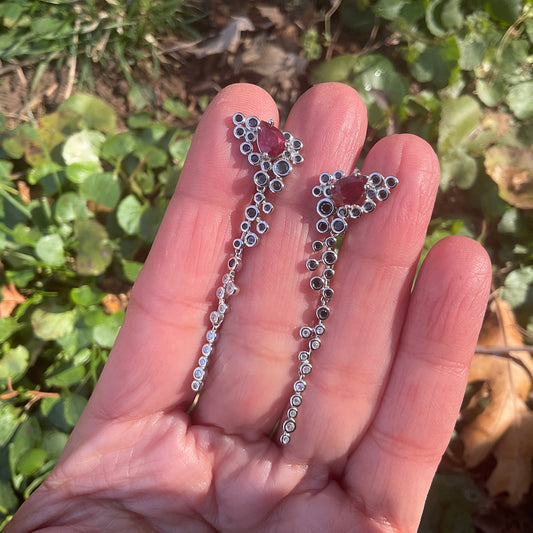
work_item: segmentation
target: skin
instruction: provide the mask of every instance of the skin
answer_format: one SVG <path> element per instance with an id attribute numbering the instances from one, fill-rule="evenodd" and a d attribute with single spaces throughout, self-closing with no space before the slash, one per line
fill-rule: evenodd
<path id="1" fill-rule="evenodd" d="M 352 170 L 365 138 L 367 113 L 357 92 L 341 84 L 321 84 L 309 90 L 296 103 L 284 128 L 303 140 L 305 162 L 293 170 L 283 191 L 274 197 L 275 211 L 267 217 L 270 229 L 255 248 L 245 251 L 243 269 L 236 275 L 240 293 L 227 301 L 231 307 L 220 333 L 199 406 L 187 415 L 193 396 L 189 383 L 209 326 L 208 318 L 245 209 L 254 191 L 251 169 L 232 134 L 231 116 L 237 111 L 278 122 L 277 110 L 271 98 L 259 87 L 243 84 L 224 88 L 207 110 L 199 126 L 176 191 L 149 256 L 133 290 L 125 321 L 96 389 L 55 470 L 22 507 L 7 528 L 6 533 L 43 532 L 353 532 L 384 533 L 416 531 L 432 477 L 449 440 L 460 405 L 490 286 L 490 262 L 483 248 L 471 239 L 452 237 L 440 241 L 427 256 L 413 286 L 417 264 L 438 187 L 439 169 L 436 155 L 425 141 L 413 135 L 396 135 L 381 140 L 371 150 L 361 171 L 396 175 L 401 183 L 373 213 L 350 222 L 332 285 L 335 291 L 322 347 L 316 353 L 291 443 L 282 448 L 270 433 L 284 414 L 297 372 L 297 354 L 302 348 L 299 327 L 312 324 L 318 295 L 310 289 L 305 264 L 316 236 L 316 200 L 310 193 L 321 171 Z"/>

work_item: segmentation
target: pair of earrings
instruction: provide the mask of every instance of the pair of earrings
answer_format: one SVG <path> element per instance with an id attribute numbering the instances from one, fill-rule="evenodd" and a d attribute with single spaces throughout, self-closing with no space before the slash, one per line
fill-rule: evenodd
<path id="1" fill-rule="evenodd" d="M 296 427 L 296 419 L 307 384 L 307 376 L 312 372 L 311 355 L 321 347 L 321 337 L 326 329 L 325 322 L 330 316 L 329 304 L 334 293 L 331 283 L 335 273 L 335 267 L 338 257 L 338 240 L 346 231 L 350 219 L 356 219 L 375 210 L 378 202 L 387 200 L 391 192 L 398 184 L 398 179 L 394 176 L 383 177 L 378 171 L 366 176 L 357 169 L 347 176 L 340 170 L 331 173 L 324 172 L 319 177 L 319 182 L 311 192 L 317 200 L 316 209 L 319 218 L 315 226 L 319 236 L 312 244 L 313 256 L 307 260 L 306 267 L 311 272 L 310 287 L 318 293 L 319 301 L 316 311 L 316 325 L 301 327 L 300 335 L 306 346 L 298 355 L 298 377 L 293 386 L 293 391 L 285 418 L 281 425 L 280 444 L 287 445 Z M 233 241 L 234 253 L 228 262 L 228 269 L 222 278 L 222 284 L 216 291 L 217 307 L 210 315 L 211 326 L 206 335 L 206 340 L 193 373 L 192 390 L 198 392 L 203 388 L 209 363 L 213 355 L 216 338 L 228 310 L 227 300 L 237 292 L 235 280 L 237 272 L 242 265 L 244 251 L 257 245 L 261 236 L 270 228 L 265 219 L 275 206 L 266 197 L 281 192 L 284 187 L 284 180 L 290 173 L 294 165 L 303 163 L 303 157 L 300 153 L 304 143 L 287 131 L 282 132 L 273 125 L 273 121 L 261 121 L 255 116 L 245 117 L 243 113 L 235 113 L 233 117 L 234 135 L 240 142 L 240 151 L 256 169 L 253 178 L 256 190 L 249 205 L 244 209 L 244 219 L 240 226 L 241 234 Z"/>

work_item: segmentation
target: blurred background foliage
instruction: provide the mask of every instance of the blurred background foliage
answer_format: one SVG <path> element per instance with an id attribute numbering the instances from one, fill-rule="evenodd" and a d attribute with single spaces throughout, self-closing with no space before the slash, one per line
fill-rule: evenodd
<path id="1" fill-rule="evenodd" d="M 206 106 L 220 87 L 239 80 L 260 84 L 275 96 L 284 118 L 297 97 L 313 83 L 331 81 L 345 82 L 359 91 L 370 114 L 367 149 L 382 136 L 406 131 L 422 136 L 437 150 L 442 170 L 441 188 L 422 257 L 435 242 L 448 235 L 465 234 L 481 242 L 492 257 L 494 273 L 493 290 L 511 306 L 527 341 L 533 333 L 533 4 L 524 0 L 366 0 L 273 2 L 245 7 L 240 2 L 130 1 L 20 0 L 0 3 L 0 286 L 0 524 L 4 523 L 51 470 L 92 390 L 122 322 L 131 286 L 148 252 L 184 162 L 194 128 Z M 488 494 L 483 485 L 495 463 L 489 459 L 476 469 L 464 469 L 454 449 L 436 476 L 420 528 L 420 532 L 531 532 L 531 489 L 509 515 L 505 496 Z"/>

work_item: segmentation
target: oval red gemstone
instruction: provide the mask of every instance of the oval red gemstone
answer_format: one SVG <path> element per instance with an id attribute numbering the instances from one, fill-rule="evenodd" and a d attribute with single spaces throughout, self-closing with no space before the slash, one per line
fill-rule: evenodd
<path id="1" fill-rule="evenodd" d="M 359 203 L 365 196 L 365 185 L 367 181 L 367 176 L 360 174 L 352 174 L 345 177 L 337 182 L 334 187 L 331 196 L 337 207 L 345 205 L 351 205 Z"/>
<path id="2" fill-rule="evenodd" d="M 271 158 L 275 158 L 284 152 L 285 148 L 285 138 L 282 132 L 274 126 L 264 121 L 261 121 L 259 126 L 260 128 L 257 137 L 257 145 L 260 152 L 268 154 Z"/>

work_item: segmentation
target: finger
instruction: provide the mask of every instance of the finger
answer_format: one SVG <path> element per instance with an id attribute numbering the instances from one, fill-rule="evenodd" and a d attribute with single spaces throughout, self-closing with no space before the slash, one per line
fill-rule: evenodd
<path id="1" fill-rule="evenodd" d="M 326 324 L 327 330 L 322 339 L 322 346 L 312 357 L 313 372 L 308 379 L 303 403 L 297 418 L 297 428 L 287 452 L 295 459 L 305 461 L 312 459 L 342 467 L 349 451 L 370 420 L 383 392 L 409 299 L 411 285 L 433 206 L 439 181 L 438 161 L 431 147 L 420 138 L 410 135 L 397 135 L 383 139 L 370 151 L 363 169 L 367 174 L 377 170 L 385 176 L 396 175 L 400 184 L 392 191 L 389 199 L 379 204 L 375 212 L 350 221 L 336 265 L 336 273 L 331 285 L 335 293 L 330 305 L 331 315 Z"/>
<path id="2" fill-rule="evenodd" d="M 394 531 L 415 531 L 434 472 L 450 438 L 464 392 L 469 366 L 481 325 L 489 293 L 491 273 L 490 262 L 485 251 L 474 241 L 460 237 L 452 237 L 439 242 L 427 257 L 417 279 L 396 359 L 389 378 L 386 393 L 372 422 L 350 460 L 346 472 L 345 485 L 353 496 L 369 515 L 386 519 Z"/>
<path id="3" fill-rule="evenodd" d="M 250 439 L 271 431 L 287 398 L 286 388 L 293 365 L 291 359 L 298 346 L 297 330 L 303 316 L 309 309 L 310 297 L 305 269 L 305 257 L 310 247 L 310 232 L 314 231 L 313 211 L 311 190 L 320 172 L 327 168 L 351 168 L 363 144 L 366 128 L 366 111 L 360 98 L 354 90 L 345 85 L 332 83 L 315 86 L 300 98 L 291 112 L 285 128 L 294 133 L 305 143 L 302 151 L 305 161 L 294 176 L 289 176 L 284 192 L 275 198 L 276 206 L 271 218 L 271 228 L 260 245 L 249 254 L 237 281 L 241 291 L 224 323 L 206 386 L 193 417 L 193 422 L 216 425 L 231 433 L 245 433 Z"/>
<path id="4" fill-rule="evenodd" d="M 110 416 L 118 416 L 133 411 L 139 416 L 190 401 L 193 395 L 190 386 L 191 374 L 201 346 L 214 293 L 240 220 L 234 216 L 235 211 L 242 211 L 255 188 L 250 179 L 249 165 L 233 136 L 232 115 L 237 112 L 277 121 L 277 108 L 267 93 L 254 85 L 238 84 L 223 89 L 210 105 L 199 124 L 178 184 L 148 258 L 134 286 L 124 323 L 97 387 L 90 408 Z"/>

